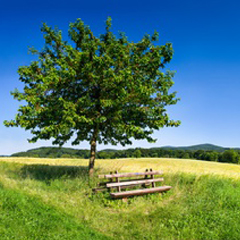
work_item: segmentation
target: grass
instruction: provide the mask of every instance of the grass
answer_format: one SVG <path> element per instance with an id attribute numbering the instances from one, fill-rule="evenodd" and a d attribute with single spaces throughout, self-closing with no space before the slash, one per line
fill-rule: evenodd
<path id="1" fill-rule="evenodd" d="M 96 186 L 98 179 L 88 179 L 86 172 L 87 160 L 48 159 L 2 158 L 0 162 L 0 239 L 111 239 L 223 239 L 240 239 L 240 183 L 239 179 L 240 171 L 240 165 L 224 164 L 191 160 L 163 159 L 141 159 L 107 160 L 97 161 L 98 172 L 107 172 L 111 170 L 128 171 L 140 171 L 150 167 L 156 170 L 164 170 L 165 184 L 174 187 L 164 195 L 155 194 L 132 198 L 125 202 L 118 200 L 111 200 L 107 193 L 92 194 L 91 188 Z"/>
<path id="2" fill-rule="evenodd" d="M 0 192 L 0 200 L 1 205 L 0 208 L 0 239 L 14 239 L 18 240 L 23 239 L 97 239 L 106 239 L 103 234 L 98 233 L 86 225 L 77 223 L 73 217 L 51 206 L 45 204 L 38 198 L 15 190 L 5 189 L 1 187 Z"/>
<path id="3" fill-rule="evenodd" d="M 181 159 L 175 159 L 153 158 L 148 158 L 134 159 L 130 158 L 128 159 L 100 160 L 96 160 L 96 167 L 100 169 L 103 172 L 108 172 L 116 170 L 127 172 L 138 171 L 143 171 L 147 168 L 160 169 L 164 171 L 164 173 L 176 173 L 180 172 L 195 174 L 199 175 L 206 174 L 214 175 L 231 178 L 240 179 L 240 165 L 230 164 L 226 163 L 210 162 L 197 160 Z M 84 159 L 63 159 L 29 158 L 13 158 L 0 158 L 0 162 L 11 162 L 22 163 L 26 165 L 31 165 L 36 164 L 56 166 L 79 166 L 86 167 L 88 164 L 88 160 Z"/>

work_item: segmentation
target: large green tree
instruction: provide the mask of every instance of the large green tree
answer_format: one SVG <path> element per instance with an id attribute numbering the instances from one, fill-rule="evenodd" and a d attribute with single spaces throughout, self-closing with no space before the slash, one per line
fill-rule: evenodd
<path id="1" fill-rule="evenodd" d="M 156 141 L 151 137 L 153 130 L 157 130 L 165 126 L 179 126 L 179 121 L 170 120 L 166 110 L 167 106 L 174 104 L 178 101 L 175 92 L 168 93 L 174 83 L 172 79 L 174 72 L 162 70 L 172 58 L 173 52 L 171 42 L 161 46 L 153 43 L 159 39 L 156 31 L 152 36 L 146 35 L 138 42 L 129 42 L 124 33 L 120 33 L 118 37 L 111 32 L 111 17 L 106 20 L 106 32 L 98 37 L 94 36 L 89 27 L 80 19 L 69 25 L 69 42 L 63 41 L 61 30 L 49 28 L 45 23 L 41 30 L 44 36 L 45 44 L 41 52 L 31 48 L 31 52 L 37 55 L 37 59 L 28 66 L 19 67 L 18 72 L 20 76 L 19 80 L 25 84 L 22 92 L 16 90 L 11 93 L 15 99 L 23 101 L 24 105 L 20 106 L 14 120 L 3 122 L 7 126 L 19 126 L 31 131 L 33 137 L 28 141 L 35 142 L 39 139 L 53 139 L 53 144 L 62 145 L 73 137 L 72 144 L 76 145 L 85 140 L 89 141 L 91 148 L 89 167 L 90 173 L 93 172 L 97 143 L 107 143 L 124 145 L 131 144 L 131 139 L 145 139 L 150 142 Z"/>

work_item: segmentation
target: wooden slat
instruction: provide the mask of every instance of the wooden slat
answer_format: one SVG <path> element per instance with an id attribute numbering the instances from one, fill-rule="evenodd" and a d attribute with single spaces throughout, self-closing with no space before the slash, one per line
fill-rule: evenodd
<path id="1" fill-rule="evenodd" d="M 101 188 L 103 192 L 105 190 L 103 189 L 108 190 L 108 187 L 107 189 L 106 184 L 111 183 L 113 182 L 103 182 L 98 184 L 99 187 L 91 189 L 96 192 L 98 191 L 102 191 L 101 190 Z M 140 185 L 138 184 L 132 184 L 134 185 L 122 186 L 121 185 L 121 189 L 131 188 Z M 134 179 L 131 181 L 145 180 L 147 179 Z M 130 180 L 128 179 L 127 180 L 123 180 L 120 182 L 127 182 Z M 147 183 L 143 185 L 148 186 L 152 184 L 150 183 Z M 114 188 L 118 188 L 116 187 L 111 187 Z M 114 181 L 113 183 L 115 183 Z M 98 190 L 99 188 L 100 190 Z M 95 190 L 96 188 L 96 191 Z"/>
<path id="2" fill-rule="evenodd" d="M 95 192 L 102 191 L 107 191 L 108 189 L 108 192 L 110 188 L 104 187 L 102 188 L 95 188 L 91 189 Z M 139 184 L 135 184 L 135 185 L 121 186 L 121 191 L 123 189 L 137 187 L 135 186 L 139 186 Z M 149 184 L 145 184 L 146 186 L 150 186 L 151 183 L 147 183 Z M 110 189 L 117 189 L 117 187 L 113 187 Z"/>
<path id="3" fill-rule="evenodd" d="M 115 199 L 128 197 L 138 195 L 142 195 L 150 193 L 163 192 L 170 190 L 173 187 L 169 186 L 160 186 L 162 187 L 158 187 L 146 189 L 137 190 L 121 192 L 115 193 L 110 193 L 111 197 Z"/>
<path id="4" fill-rule="evenodd" d="M 114 174 L 100 175 L 97 177 L 102 178 L 114 178 L 119 177 L 119 178 L 123 177 L 127 177 L 142 176 L 149 175 L 149 172 L 143 172 L 139 173 L 122 173 Z M 161 171 L 153 171 L 152 170 L 151 175 L 160 175 L 164 173 Z"/>
<path id="5" fill-rule="evenodd" d="M 162 178 L 158 178 L 154 179 L 146 179 L 142 180 L 128 181 L 124 182 L 112 183 L 108 183 L 107 182 L 106 187 L 110 188 L 111 187 L 123 186 L 134 185 L 144 184 L 146 183 L 161 182 L 165 179 Z"/>
<path id="6" fill-rule="evenodd" d="M 130 179 L 122 179 L 121 182 L 135 181 L 142 180 L 151 179 L 149 178 L 132 178 Z M 106 182 L 102 182 L 98 183 L 98 186 L 106 186 L 106 184 L 111 183 L 116 183 L 116 181 L 110 182 L 112 181 L 108 181 Z"/>

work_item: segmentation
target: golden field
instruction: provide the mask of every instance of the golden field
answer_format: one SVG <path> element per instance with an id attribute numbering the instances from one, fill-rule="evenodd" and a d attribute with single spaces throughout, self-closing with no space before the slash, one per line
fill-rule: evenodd
<path id="1" fill-rule="evenodd" d="M 198 160 L 180 159 L 156 158 L 146 158 L 134 159 L 131 158 L 127 159 L 118 159 L 100 160 L 96 160 L 96 168 L 100 170 L 101 173 L 108 173 L 111 171 L 128 172 L 132 172 L 143 171 L 147 168 L 151 168 L 154 170 L 163 170 L 164 173 L 191 173 L 199 175 L 211 174 L 216 175 L 228 177 L 237 179 L 240 178 L 240 165 L 223 163 L 203 161 Z M 46 165 L 67 166 L 88 166 L 88 160 L 84 159 L 58 159 L 36 158 L 19 158 L 10 157 L 8 158 L 0 158 L 0 162 L 12 162 L 24 164 L 42 164 Z"/>

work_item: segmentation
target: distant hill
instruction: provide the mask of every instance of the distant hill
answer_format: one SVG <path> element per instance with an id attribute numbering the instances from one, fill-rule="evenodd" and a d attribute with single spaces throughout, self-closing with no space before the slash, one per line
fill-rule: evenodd
<path id="1" fill-rule="evenodd" d="M 197 151 L 198 150 L 211 151 L 215 151 L 222 152 L 229 149 L 230 148 L 227 148 L 211 144 L 198 144 L 200 145 L 184 146 L 177 147 L 169 146 L 162 147 L 160 148 L 166 149 L 183 150 Z"/>
<path id="2" fill-rule="evenodd" d="M 152 150 L 160 149 L 177 150 L 195 151 L 199 150 L 208 151 L 215 151 L 222 152 L 226 150 L 231 149 L 229 148 L 223 147 L 211 144 L 205 143 L 207 144 L 202 144 L 187 146 L 167 146 L 157 147 L 149 148 L 149 150 L 154 149 Z M 113 149 L 105 149 L 100 151 L 101 152 L 112 152 L 117 151 L 119 150 Z M 236 150 L 240 150 L 239 148 L 233 148 Z M 128 150 L 130 150 L 129 148 Z"/>
<path id="3" fill-rule="evenodd" d="M 82 150 L 70 148 L 50 147 L 39 147 L 41 148 L 32 149 L 25 152 L 20 152 L 12 154 L 11 157 L 31 157 L 50 158 L 67 158 L 71 157 L 76 158 L 89 158 L 89 150 Z"/>
<path id="4" fill-rule="evenodd" d="M 41 148 L 32 149 L 24 152 L 20 152 L 12 154 L 11 156 L 14 157 L 31 157 L 52 158 L 66 158 L 70 157 L 75 158 L 89 158 L 89 153 L 90 151 L 86 149 L 82 150 L 70 148 L 66 148 L 62 147 L 63 148 L 55 147 L 39 147 Z M 186 146 L 168 146 L 158 147 L 146 149 L 148 152 L 159 150 L 174 150 L 195 151 L 199 150 L 208 151 L 213 151 L 222 152 L 228 149 L 230 149 L 219 146 L 218 146 L 211 144 L 198 144 L 200 145 Z M 111 154 L 124 151 L 129 152 L 134 152 L 136 149 L 131 148 L 126 150 L 108 149 L 102 150 L 98 152 L 99 156 L 104 153 Z M 240 149 L 235 149 L 238 150 Z"/>

